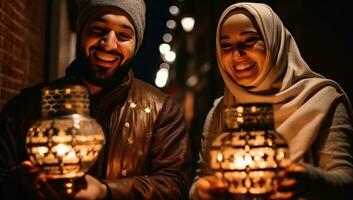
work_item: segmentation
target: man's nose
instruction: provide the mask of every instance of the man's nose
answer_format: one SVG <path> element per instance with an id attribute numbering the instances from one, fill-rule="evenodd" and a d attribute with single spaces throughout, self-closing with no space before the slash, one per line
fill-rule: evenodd
<path id="1" fill-rule="evenodd" d="M 118 47 L 117 46 L 118 41 L 116 35 L 114 31 L 111 31 L 109 32 L 104 36 L 100 42 L 102 47 L 106 50 L 108 51 L 110 50 L 114 50 Z"/>

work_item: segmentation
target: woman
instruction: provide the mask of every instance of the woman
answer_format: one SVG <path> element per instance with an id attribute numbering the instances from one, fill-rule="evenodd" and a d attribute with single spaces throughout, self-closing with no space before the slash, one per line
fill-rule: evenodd
<path id="1" fill-rule="evenodd" d="M 261 3 L 236 3 L 227 8 L 221 16 L 218 24 L 216 38 L 217 58 L 220 71 L 226 86 L 223 97 L 219 98 L 209 113 L 205 123 L 199 165 L 198 175 L 189 193 L 192 199 L 216 199 L 217 195 L 226 189 L 225 183 L 213 176 L 208 164 L 209 160 L 208 149 L 213 136 L 221 131 L 219 124 L 222 114 L 222 107 L 239 103 L 272 103 L 274 107 L 275 128 L 289 143 L 292 164 L 280 173 L 280 182 L 277 189 L 278 193 L 273 194 L 269 199 L 291 199 L 296 198 L 319 199 L 345 199 L 353 197 L 350 191 L 353 187 L 353 130 L 352 109 L 347 96 L 338 84 L 312 71 L 301 56 L 295 41 L 291 34 L 283 25 L 280 19 L 269 6 Z"/>

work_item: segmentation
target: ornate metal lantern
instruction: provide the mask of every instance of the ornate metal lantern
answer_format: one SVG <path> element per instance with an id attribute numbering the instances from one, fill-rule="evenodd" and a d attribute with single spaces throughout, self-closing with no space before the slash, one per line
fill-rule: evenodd
<path id="1" fill-rule="evenodd" d="M 216 176 L 224 180 L 228 186 L 228 193 L 236 199 L 260 199 L 265 198 L 273 192 L 277 173 L 289 164 L 289 150 L 286 142 L 274 129 L 274 125 L 272 104 L 240 104 L 233 107 L 228 107 L 224 109 L 224 130 L 214 140 L 211 145 L 210 156 L 210 165 Z"/>
<path id="2" fill-rule="evenodd" d="M 103 130 L 95 120 L 89 116 L 89 94 L 86 87 L 77 85 L 71 85 L 67 86 L 55 86 L 42 88 L 41 119 L 34 123 L 28 132 L 26 140 L 26 147 L 29 157 L 33 164 L 41 169 L 41 173 L 54 183 L 58 188 L 59 192 L 66 194 L 72 193 L 77 186 L 74 184 L 76 180 L 84 175 L 95 162 L 105 142 Z"/>

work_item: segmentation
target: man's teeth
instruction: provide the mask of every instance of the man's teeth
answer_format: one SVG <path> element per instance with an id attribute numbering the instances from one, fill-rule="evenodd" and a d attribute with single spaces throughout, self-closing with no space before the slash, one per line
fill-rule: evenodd
<path id="1" fill-rule="evenodd" d="M 99 58 L 101 60 L 109 62 L 115 61 L 117 58 L 117 57 L 112 55 L 98 52 L 95 53 L 97 54 L 95 54 L 97 58 Z"/>
<path id="2" fill-rule="evenodd" d="M 253 66 L 253 64 L 246 64 L 242 65 L 236 65 L 235 68 L 237 70 L 244 70 L 249 68 Z"/>

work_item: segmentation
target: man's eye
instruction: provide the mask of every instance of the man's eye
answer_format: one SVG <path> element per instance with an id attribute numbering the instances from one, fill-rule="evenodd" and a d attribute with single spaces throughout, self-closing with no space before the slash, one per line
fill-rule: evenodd
<path id="1" fill-rule="evenodd" d="M 91 25 L 90 30 L 94 33 L 100 34 L 105 32 L 105 28 L 104 27 L 96 26 L 92 26 Z"/>
<path id="2" fill-rule="evenodd" d="M 124 41 L 125 41 L 129 40 L 133 38 L 134 37 L 129 34 L 121 32 L 122 33 L 116 33 L 117 36 L 119 40 Z"/>

